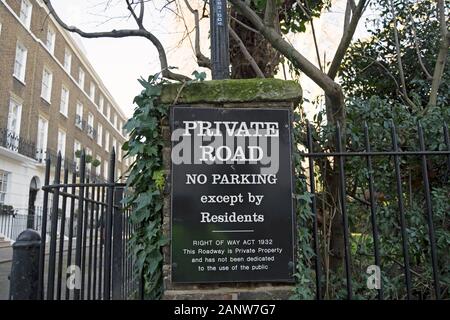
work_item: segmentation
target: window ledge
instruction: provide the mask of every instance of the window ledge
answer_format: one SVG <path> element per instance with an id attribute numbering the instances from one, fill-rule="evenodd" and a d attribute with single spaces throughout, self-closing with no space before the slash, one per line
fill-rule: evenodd
<path id="1" fill-rule="evenodd" d="M 45 101 L 43 102 L 45 102 L 49 105 L 51 105 L 51 103 L 50 99 L 48 99 L 44 97 L 41 95 L 41 99 Z"/>
<path id="2" fill-rule="evenodd" d="M 25 79 L 21 79 L 20 77 L 15 74 L 13 74 L 13 77 L 20 83 L 25 86 L 26 86 L 26 84 Z"/>

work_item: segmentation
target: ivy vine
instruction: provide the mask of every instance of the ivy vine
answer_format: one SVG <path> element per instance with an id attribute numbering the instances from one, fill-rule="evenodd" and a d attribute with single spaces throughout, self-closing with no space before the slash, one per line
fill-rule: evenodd
<path id="1" fill-rule="evenodd" d="M 169 239 L 163 236 L 162 225 L 163 216 L 162 212 L 164 200 L 163 192 L 166 179 L 162 155 L 164 144 L 162 131 L 163 125 L 167 120 L 170 105 L 159 102 L 163 86 L 169 82 L 161 77 L 161 72 L 150 76 L 148 80 L 138 79 L 144 89 L 139 95 L 135 97 L 134 102 L 137 106 L 132 117 L 127 122 L 124 127 L 129 134 L 129 139 L 123 146 L 125 156 L 134 159 L 128 171 L 127 186 L 130 191 L 124 199 L 124 204 L 131 209 L 131 224 L 142 226 L 133 233 L 129 242 L 132 256 L 135 262 L 135 275 L 143 275 L 144 281 L 144 291 L 146 299 L 159 299 L 163 292 L 163 275 L 162 271 L 163 259 L 162 247 L 168 244 Z M 183 83 L 180 90 L 190 82 L 203 81 L 207 75 L 203 72 L 193 71 L 194 80 Z"/>
<path id="2" fill-rule="evenodd" d="M 168 243 L 168 239 L 163 237 L 162 226 L 163 191 L 165 179 L 162 157 L 163 142 L 162 131 L 162 123 L 168 116 L 168 105 L 160 104 L 159 99 L 162 87 L 166 82 L 159 73 L 149 77 L 147 81 L 143 79 L 138 80 L 144 88 L 141 94 L 135 97 L 134 102 L 137 106 L 132 117 L 128 121 L 124 127 L 129 134 L 129 139 L 122 148 L 126 152 L 125 156 L 134 160 L 130 166 L 126 184 L 130 191 L 124 199 L 125 205 L 132 209 L 131 220 L 133 224 L 142 226 L 132 234 L 129 244 L 134 261 L 136 274 L 142 274 L 144 279 L 144 291 L 146 299 L 159 299 L 162 294 L 162 268 L 163 260 L 162 247 Z"/>

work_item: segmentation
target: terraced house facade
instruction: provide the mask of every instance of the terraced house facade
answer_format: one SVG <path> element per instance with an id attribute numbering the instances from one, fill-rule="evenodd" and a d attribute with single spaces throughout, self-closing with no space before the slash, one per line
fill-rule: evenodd
<path id="1" fill-rule="evenodd" d="M 62 29 L 48 13 L 48 10 L 40 0 L 0 0 L 0 195 L 0 204 L 12 206 L 16 212 L 25 211 L 32 205 L 39 206 L 42 200 L 42 191 L 38 191 L 44 182 L 44 160 L 48 155 L 54 162 L 59 151 L 63 155 L 65 165 L 71 170 L 77 170 L 80 151 L 83 147 L 91 160 L 88 166 L 89 174 L 97 179 L 106 177 L 108 170 L 110 151 L 115 147 L 117 155 L 116 168 L 116 177 L 120 177 L 126 170 L 128 162 L 122 160 L 121 147 L 126 138 L 126 134 L 122 129 L 126 117 L 105 87 L 80 48 L 69 34 Z"/>

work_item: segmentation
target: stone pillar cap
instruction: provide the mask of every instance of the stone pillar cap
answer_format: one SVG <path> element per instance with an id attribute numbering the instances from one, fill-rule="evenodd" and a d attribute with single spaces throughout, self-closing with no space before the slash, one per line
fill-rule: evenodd
<path id="1" fill-rule="evenodd" d="M 179 83 L 163 85 L 162 91 L 160 99 L 163 104 L 173 104 L 176 99 L 176 104 L 187 104 L 210 103 L 214 104 L 227 103 L 266 102 L 300 102 L 302 95 L 302 87 L 296 82 L 270 78 L 268 79 L 239 79 L 217 80 L 197 82 L 191 82 L 184 85 Z"/>

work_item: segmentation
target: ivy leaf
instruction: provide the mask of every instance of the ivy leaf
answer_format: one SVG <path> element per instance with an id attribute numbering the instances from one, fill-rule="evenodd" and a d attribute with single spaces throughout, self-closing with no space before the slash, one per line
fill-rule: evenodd
<path id="1" fill-rule="evenodd" d="M 201 82 L 205 80 L 206 78 L 206 74 L 207 73 L 203 72 L 194 71 L 192 74 L 195 78 L 196 81 L 200 81 Z"/>

